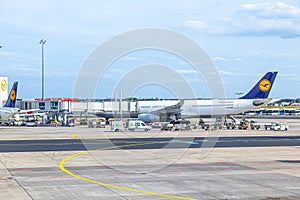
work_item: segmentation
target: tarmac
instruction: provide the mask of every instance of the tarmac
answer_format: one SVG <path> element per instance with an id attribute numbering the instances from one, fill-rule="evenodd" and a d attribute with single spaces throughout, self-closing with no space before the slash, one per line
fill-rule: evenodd
<path id="1" fill-rule="evenodd" d="M 290 130 L 282 132 L 259 130 L 234 130 L 212 131 L 197 130 L 187 131 L 167 131 L 152 130 L 148 132 L 110 132 L 108 128 L 89 128 L 85 126 L 73 127 L 0 127 L 0 144 L 12 144 L 9 148 L 13 147 L 21 149 L 12 152 L 0 152 L 0 199 L 300 199 L 300 146 L 298 138 L 300 137 L 300 120 L 285 119 L 280 121 L 288 122 Z M 89 150 L 66 150 L 45 151 L 37 149 L 32 152 L 25 150 L 36 142 L 47 144 L 51 141 L 51 145 L 55 144 L 60 145 L 61 139 L 75 143 L 83 143 Z M 225 147 L 215 147 L 209 138 L 216 138 L 223 141 L 229 138 L 244 145 L 233 147 L 234 143 Z M 265 146 L 247 146 L 250 140 L 261 141 L 257 138 L 264 138 Z M 164 145 L 167 140 L 169 145 L 181 143 L 183 137 L 186 146 L 179 148 L 168 148 Z M 100 145 L 93 149 L 87 141 L 98 141 Z M 278 146 L 272 145 L 279 137 L 282 145 Z M 207 141 L 206 146 L 200 145 L 200 140 Z M 154 148 L 143 148 L 148 145 L 159 145 Z M 28 144 L 20 148 L 16 144 Z M 264 119 L 259 122 L 264 123 L 269 120 Z M 196 148 L 189 148 L 195 144 Z"/>

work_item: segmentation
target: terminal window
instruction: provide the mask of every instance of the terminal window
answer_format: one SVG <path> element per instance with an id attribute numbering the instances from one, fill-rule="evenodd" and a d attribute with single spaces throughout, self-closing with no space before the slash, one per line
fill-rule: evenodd
<path id="1" fill-rule="evenodd" d="M 41 110 L 45 110 L 45 102 L 39 102 L 39 109 Z"/>
<path id="2" fill-rule="evenodd" d="M 51 101 L 50 105 L 50 109 L 53 110 L 58 110 L 58 101 Z"/>

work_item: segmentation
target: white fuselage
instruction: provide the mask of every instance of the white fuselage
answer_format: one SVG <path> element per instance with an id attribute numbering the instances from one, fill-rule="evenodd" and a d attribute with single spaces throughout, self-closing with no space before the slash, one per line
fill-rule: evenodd
<path id="1" fill-rule="evenodd" d="M 17 108 L 1 107 L 0 110 L 0 121 L 2 121 L 6 120 L 10 118 L 17 113 L 18 113 L 19 109 Z"/>
<path id="2" fill-rule="evenodd" d="M 186 118 L 198 116 L 215 116 L 234 115 L 240 113 L 259 107 L 260 106 L 256 106 L 252 103 L 256 100 L 252 99 L 237 99 L 235 100 L 193 100 L 185 101 L 183 106 L 182 107 L 181 117 Z"/>
<path id="3" fill-rule="evenodd" d="M 180 112 L 182 118 L 186 118 L 204 116 L 215 116 L 232 115 L 244 112 L 253 109 L 257 108 L 262 105 L 264 105 L 270 101 L 270 99 L 248 99 L 220 100 L 185 100 L 181 107 Z M 171 100 L 166 103 L 166 101 L 151 101 L 143 102 L 138 108 L 139 113 L 150 113 L 154 111 L 159 109 L 166 108 L 166 113 L 168 113 L 168 106 L 177 105 L 180 101 L 178 100 Z M 266 103 L 257 105 L 252 104 L 256 101 L 262 101 Z"/>

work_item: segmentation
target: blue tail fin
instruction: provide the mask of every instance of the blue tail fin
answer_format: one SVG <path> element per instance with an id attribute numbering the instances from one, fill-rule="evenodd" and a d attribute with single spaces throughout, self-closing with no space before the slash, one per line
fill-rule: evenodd
<path id="1" fill-rule="evenodd" d="M 271 90 L 273 84 L 278 72 L 267 72 L 263 78 L 245 95 L 239 99 L 259 99 L 268 98 L 269 93 Z"/>
<path id="2" fill-rule="evenodd" d="M 14 108 L 16 104 L 17 91 L 18 83 L 19 82 L 14 82 L 13 86 L 10 92 L 7 100 L 4 106 L 5 107 L 10 107 Z"/>

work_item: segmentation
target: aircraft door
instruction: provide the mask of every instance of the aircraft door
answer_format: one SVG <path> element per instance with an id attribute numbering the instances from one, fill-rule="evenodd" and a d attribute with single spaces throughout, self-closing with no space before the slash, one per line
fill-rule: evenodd
<path id="1" fill-rule="evenodd" d="M 233 106 L 234 104 L 234 109 L 239 109 L 240 107 L 238 100 L 237 102 L 234 102 Z"/>

